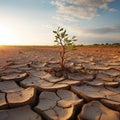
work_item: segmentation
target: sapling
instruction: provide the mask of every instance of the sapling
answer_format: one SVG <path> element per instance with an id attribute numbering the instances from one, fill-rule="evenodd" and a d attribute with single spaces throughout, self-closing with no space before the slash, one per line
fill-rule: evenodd
<path id="1" fill-rule="evenodd" d="M 75 44 L 74 44 L 76 40 L 77 42 L 77 40 L 76 36 L 74 36 L 70 38 L 67 33 L 66 30 L 66 29 L 59 27 L 58 27 L 56 31 L 53 31 L 54 35 L 55 33 L 55 38 L 54 42 L 58 44 L 57 45 L 61 46 L 60 57 L 60 70 L 64 72 L 66 70 L 65 63 L 65 55 L 67 51 L 67 48 L 73 48 Z"/>

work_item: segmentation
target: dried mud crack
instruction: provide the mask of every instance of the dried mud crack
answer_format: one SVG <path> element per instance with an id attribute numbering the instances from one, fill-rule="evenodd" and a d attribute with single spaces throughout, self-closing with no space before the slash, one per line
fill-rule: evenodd
<path id="1" fill-rule="evenodd" d="M 40 52 L 40 57 L 38 56 L 39 52 L 33 50 L 34 56 L 33 56 L 27 51 L 24 55 L 21 51 L 17 58 L 12 57 L 13 60 L 9 61 L 6 60 L 6 64 L 0 67 L 0 120 L 120 120 L 120 54 L 111 54 L 105 58 L 104 53 L 99 53 L 93 54 L 87 51 L 85 54 L 77 52 L 70 53 L 67 57 L 67 61 L 66 66 L 69 68 L 68 77 L 66 78 L 62 76 L 61 77 L 57 77 L 54 75 L 47 72 L 46 71 L 51 69 L 57 67 L 59 62 L 56 58 L 57 58 L 57 54 L 54 50 L 50 51 L 44 51 L 44 53 L 42 48 L 42 52 Z M 82 64 L 85 68 L 86 74 L 82 68 L 82 72 L 78 71 L 81 69 Z M 35 57 L 38 60 L 34 60 Z M 51 54 L 47 54 L 50 52 Z"/>

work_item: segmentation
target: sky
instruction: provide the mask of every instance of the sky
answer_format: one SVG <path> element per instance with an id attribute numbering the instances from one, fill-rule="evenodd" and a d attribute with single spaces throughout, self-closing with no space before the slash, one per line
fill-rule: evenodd
<path id="1" fill-rule="evenodd" d="M 70 36 L 70 37 L 75 35 L 76 36 L 78 40 L 77 40 L 76 44 L 83 44 L 106 43 L 120 43 L 120 0 L 0 0 L 0 45 L 54 45 L 54 35 L 52 31 L 57 29 L 59 26 L 65 28 Z"/>

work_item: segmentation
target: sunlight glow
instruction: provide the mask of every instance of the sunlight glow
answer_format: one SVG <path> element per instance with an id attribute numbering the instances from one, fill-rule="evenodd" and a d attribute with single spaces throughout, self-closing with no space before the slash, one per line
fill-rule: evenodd
<path id="1" fill-rule="evenodd" d="M 0 45 L 11 45 L 15 42 L 13 42 L 14 38 L 14 35 L 12 31 L 5 27 L 1 26 L 0 27 Z"/>

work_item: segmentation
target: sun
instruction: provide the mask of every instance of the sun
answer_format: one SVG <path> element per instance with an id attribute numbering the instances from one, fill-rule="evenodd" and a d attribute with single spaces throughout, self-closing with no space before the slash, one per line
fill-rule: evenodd
<path id="1" fill-rule="evenodd" d="M 0 27 L 0 45 L 12 45 L 13 44 L 13 40 L 14 36 L 12 31 L 9 29 L 5 27 L 1 26 Z"/>

